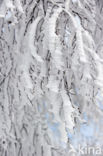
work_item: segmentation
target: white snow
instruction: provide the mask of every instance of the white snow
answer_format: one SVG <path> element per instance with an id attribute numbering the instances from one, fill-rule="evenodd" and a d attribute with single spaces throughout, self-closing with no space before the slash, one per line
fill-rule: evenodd
<path id="1" fill-rule="evenodd" d="M 78 2 L 78 0 L 72 0 L 73 4 L 74 3 Z"/>
<path id="2" fill-rule="evenodd" d="M 9 11 L 8 11 L 5 18 L 6 18 L 6 20 L 10 19 L 12 17 L 12 13 Z"/>
<path id="3" fill-rule="evenodd" d="M 29 32 L 30 30 L 29 35 L 29 40 L 28 38 L 29 42 L 29 45 L 30 51 L 33 57 L 34 56 L 35 57 L 37 61 L 42 62 L 43 62 L 42 58 L 37 54 L 37 50 L 35 45 L 34 47 L 34 43 L 36 32 L 38 22 L 43 18 L 41 16 L 39 17 L 35 20 L 31 26 Z"/>
<path id="4" fill-rule="evenodd" d="M 79 27 L 81 27 L 81 21 L 79 16 L 77 15 L 75 15 L 75 19 L 78 26 Z"/>

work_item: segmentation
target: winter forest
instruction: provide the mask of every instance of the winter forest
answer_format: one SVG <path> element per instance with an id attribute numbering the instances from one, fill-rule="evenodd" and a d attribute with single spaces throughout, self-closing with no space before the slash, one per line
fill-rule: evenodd
<path id="1" fill-rule="evenodd" d="M 103 151 L 99 151 L 103 146 L 103 0 L 0 0 L 0 156 L 84 156 L 98 155 L 103 156 Z M 100 147 L 93 153 L 89 153 L 84 147 L 91 146 L 95 148 Z M 79 150 L 77 145 L 82 146 L 82 151 Z"/>

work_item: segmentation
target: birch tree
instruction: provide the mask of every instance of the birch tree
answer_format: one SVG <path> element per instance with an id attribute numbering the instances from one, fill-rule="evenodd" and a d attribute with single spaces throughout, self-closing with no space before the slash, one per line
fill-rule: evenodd
<path id="1" fill-rule="evenodd" d="M 69 134 L 81 137 L 77 131 L 80 131 L 80 125 L 88 122 L 82 117 L 85 112 L 90 120 L 92 118 L 95 124 L 99 124 L 99 131 L 95 133 L 95 140 L 89 142 L 86 139 L 85 142 L 94 144 L 97 137 L 102 146 L 102 137 L 100 134 L 100 129 L 103 129 L 101 120 L 103 114 L 100 103 L 102 103 L 103 91 L 103 25 L 103 2 L 99 0 L 22 0 L 0 0 L 0 156 L 7 156 L 66 156 L 79 155 L 71 141 Z M 73 149 L 71 153 L 69 151 Z"/>

